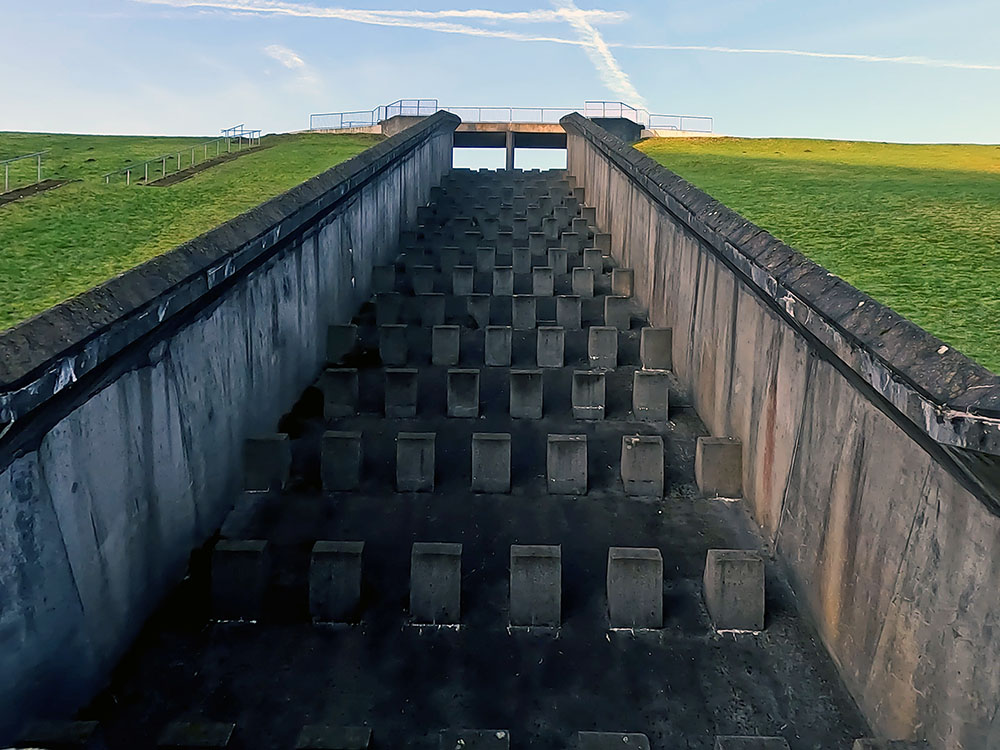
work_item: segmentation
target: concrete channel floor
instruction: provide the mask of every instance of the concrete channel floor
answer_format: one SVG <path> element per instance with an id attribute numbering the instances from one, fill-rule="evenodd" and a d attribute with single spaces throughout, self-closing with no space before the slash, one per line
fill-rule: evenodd
<path id="1" fill-rule="evenodd" d="M 464 317 L 461 297 L 447 296 L 447 323 L 463 323 L 461 367 L 480 369 L 480 417 L 446 417 L 446 367 L 430 365 L 430 330 L 419 327 L 420 304 L 404 310 L 410 353 L 406 366 L 419 368 L 417 414 L 410 419 L 383 416 L 383 378 L 373 304 L 366 305 L 357 316 L 359 343 L 340 365 L 359 369 L 358 415 L 325 420 L 322 392 L 311 387 L 277 427 L 292 438 L 293 462 L 286 489 L 238 497 L 220 537 L 269 541 L 273 570 L 258 622 L 213 622 L 208 580 L 211 542 L 193 556 L 189 575 L 148 624 L 106 689 L 78 718 L 100 720 L 110 749 L 154 747 L 163 727 L 176 720 L 228 722 L 237 726 L 229 748 L 292 749 L 304 724 L 371 727 L 373 747 L 436 749 L 441 729 L 507 729 L 512 747 L 540 750 L 575 747 L 577 731 L 641 732 L 654 750 L 712 750 L 716 735 L 784 736 L 792 750 L 846 750 L 868 731 L 830 660 L 801 615 L 776 563 L 766 562 L 765 630 L 757 634 L 714 631 L 704 603 L 702 578 L 708 549 L 768 550 L 739 502 L 698 497 L 693 471 L 696 438 L 706 433 L 680 385 L 671 378 L 669 422 L 638 422 L 631 413 L 633 373 L 639 368 L 640 310 L 619 338 L 618 367 L 607 373 L 605 419 L 596 421 L 574 420 L 570 395 L 573 370 L 588 369 L 586 326 L 603 324 L 600 297 L 608 292 L 608 270 L 598 278 L 596 299 L 583 301 L 584 330 L 566 332 L 566 365 L 544 370 L 544 416 L 537 420 L 509 417 L 509 369 L 535 366 L 535 331 L 513 331 L 511 367 L 483 367 L 483 331 Z M 608 550 L 612 546 L 656 548 L 663 557 L 663 629 L 610 630 L 606 590 Z M 365 542 L 359 624 L 312 624 L 309 612 L 309 553 L 316 540 Z M 562 615 L 559 629 L 509 627 L 510 545 L 562 545 Z M 461 542 L 461 625 L 415 625 L 408 614 L 411 546 L 415 542 Z M 502 194 L 574 195 L 564 172 L 536 173 L 454 171 L 435 194 L 442 204 L 500 206 Z M 642 500 L 623 494 L 619 463 L 622 435 L 662 435 L 665 447 L 665 497 Z M 549 495 L 546 484 L 546 439 L 551 433 L 588 436 L 588 492 L 584 495 Z M 470 491 L 471 435 L 486 432 L 511 434 L 511 493 L 479 495 Z M 351 492 L 322 491 L 320 441 L 329 429 L 362 432 L 363 461 L 360 486 Z M 399 432 L 436 432 L 435 491 L 395 492 L 396 437 Z M 462 240 L 449 232 L 453 214 L 424 208 L 425 232 L 404 234 L 404 240 L 433 248 Z M 496 298 L 491 324 L 510 324 L 508 299 Z M 410 273 L 405 255 L 397 264 L 397 290 L 407 296 Z M 555 323 L 553 300 L 539 298 L 538 324 Z M 476 290 L 490 291 L 492 273 L 476 273 Z M 435 289 L 448 293 L 450 276 L 439 271 Z M 515 293 L 531 282 L 529 274 L 516 274 Z M 556 277 L 556 294 L 566 293 L 567 274 Z"/>

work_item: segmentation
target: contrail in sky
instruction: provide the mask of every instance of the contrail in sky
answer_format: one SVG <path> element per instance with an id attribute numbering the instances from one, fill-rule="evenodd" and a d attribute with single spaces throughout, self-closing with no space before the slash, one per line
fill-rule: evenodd
<path id="1" fill-rule="evenodd" d="M 885 56 L 849 53 L 834 53 L 785 49 L 749 48 L 735 48 L 718 46 L 642 44 L 621 44 L 611 44 L 612 47 L 640 50 L 679 51 L 698 51 L 729 54 L 764 55 L 777 55 L 827 59 L 846 60 L 873 63 L 888 63 L 929 67 L 975 70 L 1000 71 L 1000 64 L 985 64 L 929 58 L 918 56 Z"/>
<path id="2" fill-rule="evenodd" d="M 371 10 L 323 7 L 280 0 L 132 0 L 139 3 L 180 8 L 205 8 L 240 13 L 277 15 L 291 17 L 334 19 L 372 25 L 419 29 L 436 32 L 526 42 L 541 42 L 581 47 L 585 50 L 605 84 L 623 99 L 638 104 L 642 99 L 615 58 L 612 49 L 623 49 L 682 52 L 706 52 L 719 54 L 788 56 L 873 63 L 905 65 L 945 69 L 1000 71 L 1000 64 L 979 63 L 912 56 L 890 56 L 850 53 L 824 52 L 789 49 L 749 48 L 702 45 L 639 44 L 606 42 L 594 24 L 623 22 L 630 17 L 627 12 L 579 8 L 570 0 L 553 0 L 556 8 L 521 11 L 498 11 L 486 9 L 450 10 Z M 577 38 L 548 35 L 535 35 L 494 27 L 501 23 L 519 24 L 546 23 L 567 23 L 577 31 Z M 477 21 L 487 25 L 471 25 L 468 21 Z"/>

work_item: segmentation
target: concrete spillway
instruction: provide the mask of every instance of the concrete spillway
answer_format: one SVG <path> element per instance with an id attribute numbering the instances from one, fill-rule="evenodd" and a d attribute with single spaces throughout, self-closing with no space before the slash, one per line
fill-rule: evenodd
<path id="1" fill-rule="evenodd" d="M 427 748 L 653 748 L 804 750 L 992 746 L 990 591 L 994 449 L 989 403 L 996 379 L 844 285 L 581 117 L 565 118 L 569 170 L 551 172 L 449 170 L 456 119 L 441 113 L 222 228 L 19 327 L 0 340 L 0 595 L 0 738 L 36 747 Z M 917 423 L 935 404 L 949 406 L 950 421 Z M 956 528 L 965 528 L 972 547 L 942 544 Z M 891 326 L 874 335 L 869 313 Z"/>
<path id="2" fill-rule="evenodd" d="M 131 653 L 112 687 L 82 716 L 101 722 L 111 747 L 138 747 L 178 720 L 236 725 L 231 747 L 292 748 L 307 725 L 370 727 L 377 747 L 437 748 L 441 729 L 504 730 L 512 747 L 571 748 L 579 731 L 643 733 L 654 748 L 714 748 L 717 734 L 786 737 L 794 748 L 848 747 L 866 728 L 774 567 L 742 590 L 731 572 L 726 593 L 739 610 L 767 609 L 760 623 L 714 622 L 704 597 L 706 556 L 711 548 L 768 552 L 737 507 L 699 492 L 694 480 L 696 440 L 706 432 L 669 369 L 669 349 L 631 293 L 631 275 L 599 250 L 609 245 L 564 173 L 455 173 L 436 189 L 394 263 L 375 267 L 376 292 L 350 323 L 331 329 L 327 370 L 280 422 L 282 437 L 252 439 L 247 448 L 246 486 L 213 544 Z M 708 458 L 705 479 L 734 469 Z M 515 319 L 513 309 L 523 304 L 535 309 Z"/>

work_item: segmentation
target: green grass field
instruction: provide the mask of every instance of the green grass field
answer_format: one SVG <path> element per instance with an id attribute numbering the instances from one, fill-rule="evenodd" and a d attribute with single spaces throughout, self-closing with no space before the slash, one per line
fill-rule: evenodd
<path id="1" fill-rule="evenodd" d="M 171 187 L 126 186 L 121 182 L 105 185 L 100 175 L 124 166 L 205 142 L 207 138 L 120 137 L 0 133 L 0 159 L 46 149 L 43 178 L 81 180 L 52 191 L 0 206 L 0 331 L 199 235 L 355 155 L 381 140 L 381 136 L 310 134 L 267 137 L 261 145 L 272 147 L 211 168 Z"/>
<path id="2" fill-rule="evenodd" d="M 714 139 L 651 139 L 638 144 L 639 149 L 817 262 L 995 372 L 1000 372 L 1000 146 L 914 145 L 807 140 L 718 138 Z"/>

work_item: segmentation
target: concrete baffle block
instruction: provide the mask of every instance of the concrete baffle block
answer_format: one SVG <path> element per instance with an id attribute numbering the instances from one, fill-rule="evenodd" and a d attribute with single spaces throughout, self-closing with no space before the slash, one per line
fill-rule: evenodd
<path id="1" fill-rule="evenodd" d="M 493 271 L 493 279 L 492 292 L 494 296 L 512 296 L 514 287 L 514 269 L 510 266 L 497 267 Z"/>
<path id="2" fill-rule="evenodd" d="M 511 326 L 487 326 L 485 334 L 484 356 L 485 366 L 498 367 L 509 367 L 511 362 L 512 330 Z"/>
<path id="3" fill-rule="evenodd" d="M 605 297 L 604 308 L 604 317 L 606 326 L 614 327 L 620 330 L 629 330 L 631 326 L 631 299 L 627 297 L 610 295 Z"/>
<path id="4" fill-rule="evenodd" d="M 337 726 L 316 724 L 304 726 L 300 732 L 296 741 L 295 750 L 367 750 L 371 744 L 372 734 L 372 729 L 368 727 Z"/>
<path id="5" fill-rule="evenodd" d="M 531 253 L 529 248 L 519 247 L 512 250 L 512 266 L 514 274 L 526 274 L 531 272 Z"/>
<path id="6" fill-rule="evenodd" d="M 418 397 L 418 370 L 414 368 L 386 368 L 384 372 L 384 413 L 387 418 L 411 418 L 416 416 Z"/>
<path id="7" fill-rule="evenodd" d="M 699 437 L 696 444 L 695 463 L 695 475 L 697 486 L 702 493 L 709 495 L 734 498 L 742 496 L 742 445 L 740 439 L 729 437 Z"/>
<path id="8" fill-rule="evenodd" d="M 662 436 L 634 435 L 622 437 L 621 464 L 620 469 L 625 493 L 632 496 L 662 497 L 664 490 L 664 452 Z"/>
<path id="9" fill-rule="evenodd" d="M 577 295 L 561 295 L 556 298 L 556 311 L 557 325 L 567 330 L 581 330 L 581 298 Z"/>
<path id="10" fill-rule="evenodd" d="M 380 293 L 375 295 L 375 302 L 376 324 L 378 326 L 395 324 L 399 322 L 403 301 L 402 295 L 397 293 Z"/>
<path id="11" fill-rule="evenodd" d="M 231 723 L 205 721 L 201 720 L 174 721 L 165 727 L 158 740 L 157 747 L 163 750 L 221 750 L 229 747 L 235 730 L 235 724 Z"/>
<path id="12" fill-rule="evenodd" d="M 571 254 L 578 255 L 582 252 L 584 245 L 584 237 L 576 232 L 571 231 L 569 232 L 563 232 L 561 236 L 561 245 Z"/>
<path id="13" fill-rule="evenodd" d="M 595 233 L 594 242 L 594 247 L 601 250 L 604 255 L 610 255 L 611 249 L 611 233 Z"/>
<path id="14" fill-rule="evenodd" d="M 459 239 L 460 245 L 466 252 L 472 253 L 479 245 L 482 238 L 481 232 L 477 231 L 465 231 Z"/>
<path id="15" fill-rule="evenodd" d="M 537 266 L 532 269 L 532 293 L 536 296 L 552 296 L 554 291 L 554 281 L 553 268 L 546 266 Z"/>
<path id="16" fill-rule="evenodd" d="M 447 412 L 449 417 L 468 418 L 477 418 L 479 414 L 479 379 L 480 373 L 478 369 L 449 369 L 447 377 Z"/>
<path id="17" fill-rule="evenodd" d="M 510 547 L 510 624 L 514 626 L 533 626 L 558 627 L 561 623 L 561 586 L 562 582 L 561 545 L 515 545 Z"/>
<path id="18" fill-rule="evenodd" d="M 577 736 L 577 750 L 650 750 L 649 738 L 645 734 L 639 733 L 610 732 L 579 732 Z"/>
<path id="19" fill-rule="evenodd" d="M 429 293 L 419 297 L 415 301 L 419 308 L 420 317 L 422 326 L 426 328 L 444 324 L 445 320 L 446 302 L 445 295 L 441 293 Z"/>
<path id="20" fill-rule="evenodd" d="M 23 731 L 12 747 L 17 748 L 43 748 L 47 750 L 108 750 L 104 734 L 98 721 L 39 720 L 31 722 Z"/>
<path id="21" fill-rule="evenodd" d="M 460 622 L 461 608 L 461 567 L 462 545 L 454 543 L 424 543 L 418 542 L 413 544 L 411 552 L 410 615 L 417 624 L 456 624 Z"/>
<path id="22" fill-rule="evenodd" d="M 618 338 L 619 332 L 617 328 L 608 326 L 590 326 L 588 333 L 588 357 L 591 368 L 600 369 L 613 369 L 617 368 L 618 350 Z"/>
<path id="23" fill-rule="evenodd" d="M 554 216 L 551 216 L 543 218 L 542 223 L 543 232 L 546 242 L 557 242 L 559 237 L 560 225 L 558 219 Z"/>
<path id="24" fill-rule="evenodd" d="M 511 418 L 530 419 L 541 419 L 543 414 L 543 375 L 541 369 L 510 370 L 509 388 L 510 392 L 510 405 L 509 410 Z"/>
<path id="25" fill-rule="evenodd" d="M 415 265 L 412 269 L 411 277 L 414 294 L 419 296 L 433 293 L 437 274 L 437 270 L 434 266 L 428 265 Z"/>
<path id="26" fill-rule="evenodd" d="M 574 418 L 584 420 L 600 420 L 604 418 L 606 398 L 605 373 L 600 370 L 582 370 L 573 372 L 572 389 L 572 409 Z"/>
<path id="27" fill-rule="evenodd" d="M 633 375 L 632 402 L 634 417 L 639 420 L 660 422 L 668 420 L 669 394 L 670 378 L 667 372 L 661 371 L 654 371 L 636 370 Z"/>
<path id="28" fill-rule="evenodd" d="M 613 295 L 629 298 L 633 296 L 634 288 L 634 271 L 630 268 L 614 268 L 612 271 L 611 288 Z"/>
<path id="29" fill-rule="evenodd" d="M 341 364 L 353 351 L 357 341 L 357 326 L 352 324 L 346 325 L 329 325 L 327 336 L 327 362 L 334 364 Z"/>
<path id="30" fill-rule="evenodd" d="M 394 265 L 381 265 L 379 266 L 374 266 L 372 272 L 372 291 L 376 294 L 395 293 L 396 283 L 396 270 Z"/>
<path id="31" fill-rule="evenodd" d="M 716 736 L 714 750 L 789 750 L 789 746 L 786 740 L 781 737 L 743 736 Z"/>
<path id="32" fill-rule="evenodd" d="M 559 368 L 564 366 L 565 338 L 565 332 L 562 327 L 554 326 L 541 326 L 537 328 L 536 351 L 536 363 L 538 367 Z"/>
<path id="33" fill-rule="evenodd" d="M 327 368 L 321 376 L 319 385 L 324 397 L 324 416 L 328 419 L 337 419 L 357 414 L 359 393 L 358 372 L 355 368 Z"/>
<path id="34" fill-rule="evenodd" d="M 473 492 L 486 493 L 509 493 L 511 486 L 511 435 L 507 433 L 472 433 L 472 476 L 471 487 Z"/>
<path id="35" fill-rule="evenodd" d="M 641 329 L 640 340 L 640 358 L 643 369 L 672 370 L 672 328 L 666 327 L 645 327 Z"/>
<path id="36" fill-rule="evenodd" d="M 583 298 L 592 298 L 594 295 L 594 269 L 585 267 L 577 267 L 572 270 L 572 286 L 573 294 Z"/>
<path id="37" fill-rule="evenodd" d="M 463 729 L 461 730 L 444 730 L 440 732 L 439 737 L 438 750 L 510 750 L 510 733 L 506 730 L 477 730 Z"/>
<path id="38" fill-rule="evenodd" d="M 328 431 L 323 434 L 321 445 L 321 477 L 323 489 L 328 492 L 349 491 L 356 489 L 359 485 L 361 476 L 363 456 L 362 451 L 362 433 L 354 431 Z"/>
<path id="39" fill-rule="evenodd" d="M 492 272 L 496 264 L 496 247 L 477 247 L 475 257 L 476 261 L 475 266 L 477 272 L 484 273 L 488 273 Z"/>
<path id="40" fill-rule="evenodd" d="M 382 364 L 386 366 L 403 366 L 407 364 L 408 354 L 407 326 L 401 324 L 379 325 L 379 352 Z"/>
<path id="41" fill-rule="evenodd" d="M 312 548 L 309 571 L 309 608 L 313 622 L 356 622 L 359 618 L 361 594 L 364 541 L 316 541 Z"/>
<path id="42" fill-rule="evenodd" d="M 469 315 L 474 321 L 477 328 L 482 329 L 489 325 L 491 316 L 491 294 L 471 294 L 466 297 L 467 303 L 467 311 Z"/>
<path id="43" fill-rule="evenodd" d="M 764 605 L 765 579 L 764 560 L 759 553 L 751 551 L 709 549 L 707 555 L 704 577 L 704 593 L 706 605 L 716 630 L 762 631 L 764 627 Z"/>
<path id="44" fill-rule="evenodd" d="M 435 487 L 436 459 L 435 454 L 436 433 L 399 432 L 396 441 L 396 489 L 400 492 L 432 492 Z"/>
<path id="45" fill-rule="evenodd" d="M 615 628 L 661 628 L 663 623 L 663 564 L 660 550 L 653 548 L 611 547 L 608 554 L 607 581 L 607 593 L 610 627 Z"/>
<path id="46" fill-rule="evenodd" d="M 528 246 L 529 254 L 535 256 L 540 256 L 545 254 L 547 239 L 544 232 L 530 232 L 529 237 Z"/>
<path id="47" fill-rule="evenodd" d="M 566 205 L 558 205 L 554 207 L 554 216 L 556 223 L 557 229 L 561 231 L 564 228 L 568 228 L 570 225 L 570 208 Z"/>
<path id="48" fill-rule="evenodd" d="M 456 325 L 433 326 L 432 333 L 432 364 L 439 366 L 451 366 L 459 364 L 460 358 L 460 327 Z"/>
<path id="49" fill-rule="evenodd" d="M 532 295 L 514 295 L 512 298 L 512 321 L 514 330 L 530 330 L 536 328 L 537 318 L 537 311 L 536 298 Z"/>
<path id="50" fill-rule="evenodd" d="M 455 265 L 452 271 L 452 293 L 456 296 L 466 296 L 474 293 L 474 282 L 475 270 L 473 266 L 459 265 Z"/>
<path id="51" fill-rule="evenodd" d="M 499 231 L 497 237 L 497 242 L 498 252 L 505 253 L 510 253 L 513 247 L 513 235 L 512 231 Z M 501 212 L 500 225 L 505 226 L 512 226 L 512 217 L 506 219 L 504 214 L 511 210 L 506 207 L 501 207 Z"/>
<path id="52" fill-rule="evenodd" d="M 549 494 L 558 494 L 583 495 L 587 493 L 588 485 L 587 435 L 549 435 L 547 445 L 547 486 Z"/>
<path id="53" fill-rule="evenodd" d="M 291 443 L 287 434 L 277 433 L 252 437 L 245 440 L 243 452 L 244 468 L 244 489 L 250 491 L 266 491 L 282 489 L 288 482 L 292 460 Z"/>
<path id="54" fill-rule="evenodd" d="M 602 251 L 596 248 L 585 248 L 583 254 L 583 265 L 595 274 L 599 274 L 603 273 L 604 265 L 604 257 Z"/>
<path id="55" fill-rule="evenodd" d="M 514 243 L 523 243 L 529 241 L 529 224 L 526 218 L 521 218 L 515 217 L 512 223 L 512 232 Z M 515 203 L 515 212 L 518 213 L 517 208 Z"/>
<path id="56" fill-rule="evenodd" d="M 456 266 L 460 264 L 461 260 L 461 247 L 442 247 L 440 254 L 440 266 L 442 273 L 447 274 L 446 278 L 452 278 L 451 274 Z"/>
<path id="57" fill-rule="evenodd" d="M 267 541 L 261 540 L 218 540 L 215 545 L 211 558 L 211 597 L 213 617 L 223 620 L 258 620 L 263 610 L 263 603 L 270 573 L 270 559 Z"/>
<path id="58" fill-rule="evenodd" d="M 568 252 L 566 248 L 549 248 L 547 253 L 548 265 L 553 271 L 554 275 L 565 275 L 568 271 Z"/>

